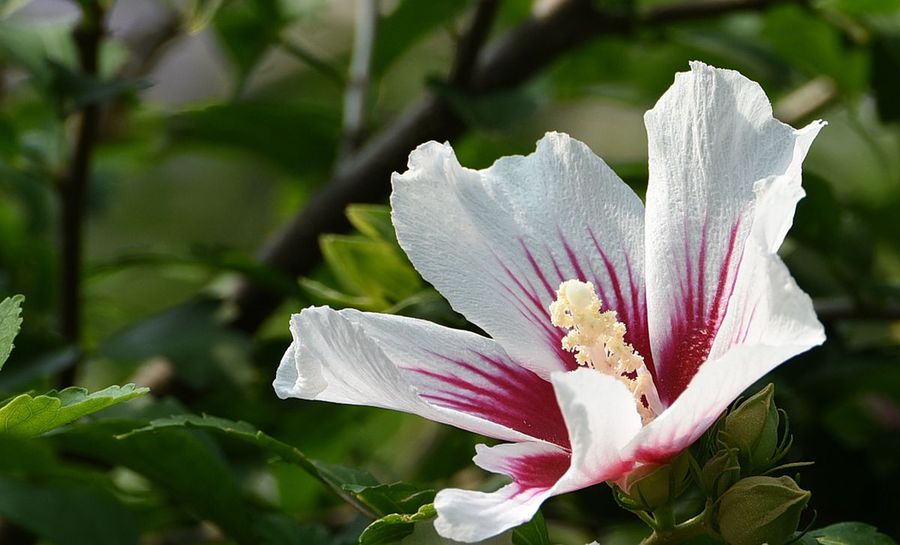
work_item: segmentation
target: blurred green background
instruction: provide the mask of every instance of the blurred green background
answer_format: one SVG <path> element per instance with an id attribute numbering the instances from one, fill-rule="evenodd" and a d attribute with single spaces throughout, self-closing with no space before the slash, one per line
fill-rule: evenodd
<path id="1" fill-rule="evenodd" d="M 385 206 L 391 170 L 404 170 L 407 153 L 424 139 L 451 140 L 463 165 L 483 168 L 502 155 L 528 153 L 546 130 L 564 131 L 585 142 L 640 193 L 647 187 L 646 142 L 642 117 L 691 59 L 737 70 L 764 86 L 780 118 L 797 126 L 818 118 L 829 121 L 803 165 L 806 192 L 782 253 L 799 284 L 813 296 L 829 341 L 774 372 L 778 404 L 788 412 L 795 441 L 791 459 L 816 461 L 801 472 L 800 485 L 812 491 L 817 526 L 843 520 L 861 520 L 900 536 L 900 33 L 900 2 L 893 0 L 600 0 L 590 1 L 338 0 L 32 0 L 5 0 L 0 14 L 0 293 L 25 295 L 24 324 L 11 359 L 0 375 L 0 399 L 73 383 L 94 390 L 129 382 L 150 386 L 152 394 L 28 442 L 0 435 L 0 543 L 218 543 L 352 544 L 369 521 L 255 431 L 205 423 L 208 431 L 179 425 L 117 437 L 170 414 L 206 414 L 246 422 L 317 460 L 365 469 L 382 482 L 406 481 L 433 488 L 495 486 L 499 482 L 470 465 L 476 437 L 412 417 L 373 409 L 276 399 L 270 385 L 288 337 L 288 315 L 312 303 L 403 313 L 457 327 L 468 326 L 412 269 L 396 245 Z M 602 486 L 551 500 L 543 509 L 553 543 L 635 544 L 641 529 Z M 347 94 L 362 99 L 360 108 L 344 105 Z M 374 41 L 365 40 L 366 25 L 375 26 Z M 355 62 L 366 81 L 349 75 Z"/>

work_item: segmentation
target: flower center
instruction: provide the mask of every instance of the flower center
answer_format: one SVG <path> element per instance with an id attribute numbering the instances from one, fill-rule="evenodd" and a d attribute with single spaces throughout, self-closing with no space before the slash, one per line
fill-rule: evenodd
<path id="1" fill-rule="evenodd" d="M 612 310 L 601 312 L 602 301 L 598 298 L 593 283 L 574 280 L 568 280 L 561 283 L 557 293 L 557 298 L 549 307 L 552 325 L 569 330 L 562 340 L 563 349 L 574 352 L 577 363 L 614 377 L 624 383 L 633 394 L 644 425 L 653 419 L 661 406 L 652 377 L 643 360 L 631 345 L 625 342 L 626 325 L 617 320 L 617 313 Z"/>

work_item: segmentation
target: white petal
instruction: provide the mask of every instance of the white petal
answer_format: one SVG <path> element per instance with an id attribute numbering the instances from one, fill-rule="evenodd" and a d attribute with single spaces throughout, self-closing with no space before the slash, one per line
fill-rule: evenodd
<path id="1" fill-rule="evenodd" d="M 559 342 L 564 332 L 550 324 L 548 308 L 561 281 L 574 278 L 593 282 L 607 307 L 614 308 L 628 328 L 628 340 L 649 357 L 643 282 L 643 206 L 638 197 L 610 169 L 583 144 L 562 134 L 548 133 L 538 144 L 536 152 L 528 156 L 505 157 L 486 170 L 476 171 L 461 167 L 449 145 L 425 143 L 410 155 L 408 172 L 394 175 L 391 202 L 399 241 L 420 273 L 440 291 L 456 309 L 491 335 L 518 361 L 546 377 L 553 371 L 575 368 L 571 353 L 562 351 Z"/>
<path id="2" fill-rule="evenodd" d="M 805 343 L 796 345 L 785 344 L 776 346 L 747 344 L 734 347 L 721 357 L 704 364 L 681 396 L 661 415 L 644 428 L 627 450 L 633 453 L 635 459 L 644 462 L 662 462 L 693 444 L 715 421 L 724 410 L 749 386 L 770 370 L 794 355 L 809 348 Z"/>
<path id="3" fill-rule="evenodd" d="M 791 299 L 791 288 L 785 284 L 770 285 L 758 266 L 774 253 L 791 223 L 800 188 L 800 165 L 821 124 L 817 123 L 798 131 L 774 119 L 770 105 L 761 87 L 736 72 L 714 68 L 694 62 L 690 72 L 678 74 L 674 84 L 645 117 L 649 137 L 650 177 L 647 198 L 647 293 L 657 390 L 666 405 L 676 400 L 705 361 L 723 356 L 741 323 L 750 321 L 753 305 L 737 301 L 758 298 L 745 290 L 763 293 L 773 289 L 777 298 Z M 768 202 L 757 190 L 777 179 L 785 200 Z M 757 314 L 753 321 L 768 320 Z M 761 236 L 765 243 L 753 240 Z"/>
<path id="4" fill-rule="evenodd" d="M 474 462 L 485 469 L 512 477 L 514 482 L 490 493 L 452 489 L 446 489 L 439 492 L 434 500 L 438 516 L 434 523 L 439 535 L 458 541 L 470 543 L 481 541 L 526 522 L 532 518 L 546 498 L 550 497 L 559 478 L 567 469 L 570 458 L 568 453 L 550 445 L 538 443 L 517 443 L 487 447 L 479 444 Z"/>
<path id="5" fill-rule="evenodd" d="M 641 419 L 637 411 L 633 395 L 621 381 L 591 369 L 582 368 L 572 372 L 554 374 L 552 380 L 566 423 L 571 444 L 572 460 L 570 469 L 561 479 L 553 491 L 557 494 L 582 488 L 588 485 L 616 479 L 631 467 L 631 463 L 623 454 L 623 449 L 641 429 Z"/>
<path id="6" fill-rule="evenodd" d="M 641 428 L 641 421 L 630 393 L 620 381 L 592 370 L 580 369 L 573 372 L 553 374 L 553 382 L 569 433 L 572 449 L 571 454 L 551 445 L 536 443 L 505 444 L 489 448 L 480 444 L 474 462 L 484 469 L 512 477 L 513 482 L 492 493 L 476 492 L 451 489 L 441 491 L 434 502 L 439 516 L 434 525 L 441 535 L 458 541 L 471 542 L 482 540 L 530 520 L 544 501 L 549 497 L 620 477 L 632 467 L 631 461 L 622 458 L 622 450 Z"/>
<path id="7" fill-rule="evenodd" d="M 532 372 L 515 364 L 494 341 L 472 333 L 450 329 L 424 321 L 403 317 L 359 312 L 351 309 L 336 311 L 326 307 L 313 307 L 292 316 L 291 329 L 294 340 L 280 364 L 274 384 L 278 397 L 294 397 L 401 410 L 478 433 L 505 440 L 539 440 L 568 445 L 567 433 L 550 384 Z"/>

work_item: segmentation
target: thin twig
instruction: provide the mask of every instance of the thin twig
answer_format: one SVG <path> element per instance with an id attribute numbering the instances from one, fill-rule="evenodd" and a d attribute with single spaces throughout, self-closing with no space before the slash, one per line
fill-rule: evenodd
<path id="1" fill-rule="evenodd" d="M 282 35 L 278 43 L 283 50 L 298 60 L 324 75 L 343 88 L 346 84 L 346 79 L 338 69 L 332 64 L 286 36 Z"/>
<path id="2" fill-rule="evenodd" d="M 833 79 L 827 76 L 819 76 L 807 82 L 785 96 L 775 105 L 774 112 L 775 117 L 791 125 L 798 125 L 809 120 L 813 116 L 835 101 L 840 95 L 839 89 Z"/>
<path id="3" fill-rule="evenodd" d="M 164 14 L 157 24 L 151 26 L 144 22 L 135 24 L 121 33 L 121 38 L 129 51 L 129 58 L 118 71 L 118 76 L 123 79 L 132 79 L 142 77 L 150 73 L 156 66 L 175 39 L 183 35 L 184 28 L 181 16 L 177 12 L 171 11 Z"/>
<path id="4" fill-rule="evenodd" d="M 448 79 L 449 84 L 460 89 L 467 88 L 473 73 L 477 58 L 488 36 L 499 7 L 499 0 L 480 0 L 476 7 L 468 29 L 458 41 L 456 55 Z"/>
<path id="5" fill-rule="evenodd" d="M 345 90 L 343 109 L 343 136 L 338 156 L 338 161 L 355 151 L 362 141 L 366 127 L 367 105 L 370 83 L 371 69 L 379 16 L 379 0 L 357 0 L 354 41 L 348 79 Z"/>
<path id="6" fill-rule="evenodd" d="M 308 273 L 321 260 L 318 238 L 322 233 L 346 231 L 349 227 L 343 211 L 350 202 L 379 202 L 389 194 L 391 172 L 402 168 L 410 151 L 423 142 L 430 140 L 445 141 L 459 136 L 465 129 L 464 122 L 439 98 L 429 96 L 414 105 L 356 152 L 340 162 L 332 179 L 310 198 L 300 212 L 264 246 L 258 257 L 267 265 L 292 275 Z M 600 36 L 631 33 L 636 27 L 655 27 L 688 20 L 699 20 L 734 12 L 764 9 L 778 0 L 726 0 L 654 8 L 632 16 L 602 12 L 592 0 L 570 0 L 545 16 L 531 18 L 499 39 L 477 55 L 469 80 L 468 92 L 485 94 L 516 86 L 531 78 L 562 55 Z M 280 303 L 280 295 L 245 282 L 240 286 L 233 299 L 236 316 L 233 326 L 248 332 L 254 332 Z"/>
<path id="7" fill-rule="evenodd" d="M 92 103 L 84 107 L 80 114 L 80 122 L 72 156 L 68 169 L 59 178 L 58 185 L 62 211 L 60 226 L 61 248 L 60 277 L 60 331 L 65 341 L 77 347 L 80 343 L 81 327 L 81 274 L 83 239 L 83 216 L 86 194 L 90 176 L 92 151 L 96 142 L 100 117 L 100 104 Z M 82 19 L 73 32 L 81 70 L 85 77 L 96 77 L 98 70 L 99 51 L 104 34 L 104 10 L 99 1 L 82 2 Z M 79 355 L 59 376 L 60 386 L 70 386 L 75 380 Z"/>

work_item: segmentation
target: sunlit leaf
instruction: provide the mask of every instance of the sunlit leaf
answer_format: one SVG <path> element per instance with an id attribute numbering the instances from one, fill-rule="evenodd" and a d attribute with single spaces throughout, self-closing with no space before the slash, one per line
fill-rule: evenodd
<path id="1" fill-rule="evenodd" d="M 124 386 L 112 386 L 90 394 L 85 388 L 72 387 L 59 391 L 51 391 L 46 394 L 34 396 L 30 394 L 23 394 L 13 399 L 0 408 L 0 431 L 21 435 L 36 436 L 74 421 L 81 417 L 146 394 L 150 390 L 146 388 L 136 388 L 132 383 Z"/>
<path id="2" fill-rule="evenodd" d="M 353 227 L 358 230 L 361 234 L 374 239 L 392 242 L 396 242 L 396 233 L 391 218 L 391 212 L 389 207 L 384 205 L 366 204 L 350 204 L 346 210 L 346 215 Z"/>
<path id="3" fill-rule="evenodd" d="M 429 520 L 437 516 L 433 504 L 422 505 L 414 514 L 392 514 L 378 519 L 366 528 L 359 538 L 359 545 L 393 545 L 413 533 L 415 523 Z"/>
<path id="4" fill-rule="evenodd" d="M 21 312 L 21 306 L 25 298 L 21 295 L 17 295 L 12 297 L 8 297 L 0 303 L 0 370 L 7 360 L 14 346 L 14 340 L 18 333 L 22 323 Z"/>
<path id="5" fill-rule="evenodd" d="M 352 235 L 325 235 L 320 238 L 320 243 L 326 263 L 341 285 L 343 289 L 351 293 L 365 295 L 377 301 L 399 301 L 416 293 L 421 287 L 421 279 L 395 244 Z"/>
<path id="6" fill-rule="evenodd" d="M 186 18 L 186 28 L 188 32 L 193 33 L 201 32 L 210 22 L 222 4 L 222 0 L 193 0 L 189 2 Z"/>
<path id="7" fill-rule="evenodd" d="M 400 483 L 371 485 L 345 484 L 343 488 L 352 493 L 363 503 L 371 508 L 373 512 L 381 516 L 392 514 L 415 514 L 421 506 L 433 502 L 436 491 L 432 489 L 424 489 L 408 483 Z"/>

